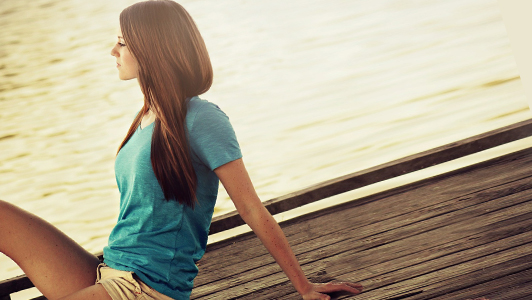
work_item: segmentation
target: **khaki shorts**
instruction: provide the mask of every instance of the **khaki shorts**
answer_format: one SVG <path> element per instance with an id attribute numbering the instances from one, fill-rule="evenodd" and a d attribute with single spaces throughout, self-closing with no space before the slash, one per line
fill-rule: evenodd
<path id="1" fill-rule="evenodd" d="M 113 300 L 127 300 L 131 299 L 142 300 L 173 300 L 173 299 L 154 290 L 143 282 L 132 272 L 116 270 L 102 263 L 97 268 L 97 277 L 96 284 L 101 284 L 109 294 Z"/>

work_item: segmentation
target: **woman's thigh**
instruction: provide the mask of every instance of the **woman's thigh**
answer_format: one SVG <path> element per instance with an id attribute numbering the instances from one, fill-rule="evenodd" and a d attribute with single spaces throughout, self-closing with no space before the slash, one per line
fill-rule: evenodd
<path id="1" fill-rule="evenodd" d="M 49 299 L 57 299 L 94 285 L 96 278 L 96 269 L 99 262 L 98 258 L 85 250 L 78 244 L 55 227 L 42 219 L 9 203 L 0 200 L 0 251 L 8 256 L 17 263 L 39 290 Z"/>

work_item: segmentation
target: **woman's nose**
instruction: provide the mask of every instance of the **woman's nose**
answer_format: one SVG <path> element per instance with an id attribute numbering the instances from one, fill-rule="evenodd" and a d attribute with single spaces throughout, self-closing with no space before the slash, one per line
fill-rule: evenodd
<path id="1" fill-rule="evenodd" d="M 114 57 L 118 56 L 118 51 L 116 49 L 117 45 L 115 44 L 111 50 L 110 54 L 113 56 L 116 56 Z"/>

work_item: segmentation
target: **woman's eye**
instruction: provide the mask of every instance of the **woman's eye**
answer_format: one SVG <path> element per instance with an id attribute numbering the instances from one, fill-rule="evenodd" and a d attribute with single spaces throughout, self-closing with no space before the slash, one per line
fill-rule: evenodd
<path id="1" fill-rule="evenodd" d="M 125 47 L 126 45 L 123 43 L 118 42 L 117 44 L 121 47 Z"/>

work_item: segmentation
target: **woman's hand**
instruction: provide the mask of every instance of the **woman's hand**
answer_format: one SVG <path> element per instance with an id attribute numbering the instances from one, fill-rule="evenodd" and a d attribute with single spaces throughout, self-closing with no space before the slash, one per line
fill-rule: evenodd
<path id="1" fill-rule="evenodd" d="M 348 282 L 331 282 L 327 283 L 311 283 L 312 289 L 306 293 L 302 295 L 303 299 L 308 300 L 318 299 L 319 300 L 327 300 L 331 299 L 329 295 L 326 295 L 326 293 L 341 292 L 345 292 L 354 294 L 358 294 L 362 292 L 363 288 L 361 284 Z"/>

